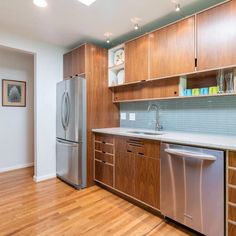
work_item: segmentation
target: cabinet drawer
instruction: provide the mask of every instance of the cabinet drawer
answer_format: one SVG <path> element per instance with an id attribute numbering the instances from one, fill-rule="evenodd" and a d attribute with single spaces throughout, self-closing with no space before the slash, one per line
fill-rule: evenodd
<path id="1" fill-rule="evenodd" d="M 228 224 L 228 236 L 235 236 L 236 234 L 236 225 L 229 223 Z"/>
<path id="2" fill-rule="evenodd" d="M 229 158 L 228 156 L 229 160 L 229 164 L 228 162 L 229 166 L 234 167 L 236 167 L 236 152 L 229 152 Z"/>
<path id="3" fill-rule="evenodd" d="M 228 187 L 228 194 L 229 202 L 236 204 L 236 188 Z"/>
<path id="4" fill-rule="evenodd" d="M 110 144 L 106 144 L 97 142 L 95 142 L 95 150 L 102 151 L 100 152 L 106 153 L 113 154 L 114 151 L 113 150 L 114 146 Z"/>
<path id="5" fill-rule="evenodd" d="M 113 166 L 110 165 L 99 161 L 95 160 L 95 180 L 97 180 L 105 184 L 113 187 Z"/>
<path id="6" fill-rule="evenodd" d="M 236 185 L 236 170 L 229 169 L 228 172 L 228 183 L 234 185 Z"/>
<path id="7" fill-rule="evenodd" d="M 115 163 L 114 162 L 113 159 L 113 155 L 105 153 L 99 151 L 95 151 L 95 159 L 105 162 L 107 162 L 111 164 Z"/>
<path id="8" fill-rule="evenodd" d="M 96 134 L 95 136 L 95 140 L 100 142 L 105 143 L 114 144 L 114 140 L 113 136 L 101 134 Z"/>
<path id="9" fill-rule="evenodd" d="M 127 140 L 127 146 L 126 144 L 127 150 L 128 151 L 135 153 L 133 154 L 141 155 L 153 158 L 160 158 L 160 147 L 159 142 L 152 141 L 140 139 L 135 139 L 131 138 Z"/>
<path id="10" fill-rule="evenodd" d="M 228 205 L 228 216 L 229 220 L 236 222 L 236 207 L 231 205 Z"/>

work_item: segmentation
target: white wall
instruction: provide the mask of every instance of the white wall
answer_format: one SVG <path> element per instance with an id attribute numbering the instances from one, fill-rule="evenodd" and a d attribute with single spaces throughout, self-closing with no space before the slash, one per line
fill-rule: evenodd
<path id="1" fill-rule="evenodd" d="M 63 54 L 66 50 L 66 49 L 52 45 L 22 37 L 16 35 L 12 35 L 6 32 L 0 31 L 0 45 L 22 50 L 25 51 L 35 53 L 35 84 L 34 82 L 35 90 L 35 102 L 34 106 L 35 110 L 34 122 L 35 126 L 34 132 L 35 136 L 35 180 L 38 181 L 55 176 L 56 166 L 56 153 L 55 149 L 56 131 L 56 83 L 62 79 L 63 75 Z"/>
<path id="2" fill-rule="evenodd" d="M 0 106 L 0 172 L 4 171 L 32 165 L 34 161 L 34 108 L 33 110 L 34 104 L 34 57 L 30 54 L 21 53 L 8 49 L 0 48 L 0 91 L 2 91 L 2 79 L 26 81 L 27 107 L 16 108 L 18 107 L 4 107 Z M 2 105 L 2 95 L 0 92 L 0 102 Z"/>

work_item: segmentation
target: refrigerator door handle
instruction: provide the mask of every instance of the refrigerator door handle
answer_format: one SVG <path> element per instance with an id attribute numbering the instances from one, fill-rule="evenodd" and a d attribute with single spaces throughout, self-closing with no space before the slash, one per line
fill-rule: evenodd
<path id="1" fill-rule="evenodd" d="M 66 117 L 65 122 L 66 128 L 68 128 L 70 119 L 70 100 L 68 92 L 66 92 L 66 99 L 65 97 L 66 103 Z"/>
<path id="2" fill-rule="evenodd" d="M 64 112 L 65 108 L 65 97 L 66 93 L 64 92 L 62 96 L 61 105 L 61 123 L 64 130 L 66 129 L 65 122 L 65 115 L 64 117 L 65 110 Z"/>
<path id="3" fill-rule="evenodd" d="M 60 140 L 57 140 L 57 144 L 58 143 L 65 146 L 72 147 L 78 147 L 78 143 L 72 143 Z"/>

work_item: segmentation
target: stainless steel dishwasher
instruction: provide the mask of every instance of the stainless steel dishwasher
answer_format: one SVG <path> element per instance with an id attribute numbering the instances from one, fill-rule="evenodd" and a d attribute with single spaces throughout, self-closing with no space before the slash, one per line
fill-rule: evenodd
<path id="1" fill-rule="evenodd" d="M 199 148 L 166 143 L 162 143 L 161 148 L 161 202 L 160 209 L 163 215 L 191 228 L 203 234 L 210 236 L 224 236 L 224 151 Z"/>

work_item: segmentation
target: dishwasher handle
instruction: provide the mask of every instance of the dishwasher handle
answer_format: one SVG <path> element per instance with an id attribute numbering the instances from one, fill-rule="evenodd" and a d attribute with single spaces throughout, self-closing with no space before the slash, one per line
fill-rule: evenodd
<path id="1" fill-rule="evenodd" d="M 176 149 L 172 148 L 168 148 L 164 150 L 166 151 L 164 152 L 168 152 L 166 153 L 174 155 L 181 157 L 196 159 L 200 160 L 204 160 L 215 161 L 216 159 L 216 157 L 212 155 L 208 154 L 192 152 L 185 150 Z"/>

